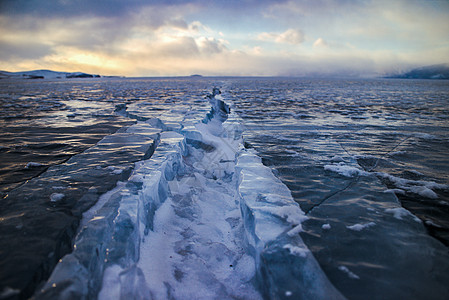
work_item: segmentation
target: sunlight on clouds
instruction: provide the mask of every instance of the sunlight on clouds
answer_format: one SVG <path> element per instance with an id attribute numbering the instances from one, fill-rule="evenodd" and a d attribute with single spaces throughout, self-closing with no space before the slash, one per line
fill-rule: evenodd
<path id="1" fill-rule="evenodd" d="M 63 71 L 80 71 L 112 75 L 138 76 L 203 74 L 208 75 L 291 75 L 347 73 L 383 74 L 396 68 L 445 62 L 449 56 L 449 24 L 446 20 L 449 4 L 439 11 L 437 5 L 412 1 L 399 0 L 392 2 L 382 0 L 374 2 L 349 1 L 306 0 L 256 4 L 251 14 L 241 19 L 225 14 L 234 12 L 239 16 L 243 16 L 238 5 L 226 4 L 228 11 L 216 9 L 223 7 L 212 1 L 207 5 L 199 3 L 141 4 L 123 14 L 111 15 L 80 14 L 67 16 L 49 14 L 41 18 L 34 14 L 21 15 L 19 23 L 17 16 L 0 15 L 0 60 L 1 68 L 13 71 L 41 68 L 51 68 Z"/>
<path id="2" fill-rule="evenodd" d="M 115 68 L 118 66 L 117 65 L 110 61 L 105 57 L 97 54 L 91 53 L 87 53 L 84 52 L 80 53 L 75 53 L 67 55 L 69 56 L 68 62 L 79 65 L 97 66 L 101 66 L 105 68 Z"/>
<path id="3" fill-rule="evenodd" d="M 304 40 L 304 36 L 303 32 L 299 29 L 289 29 L 284 32 L 280 33 L 275 33 L 271 32 L 271 33 L 266 32 L 260 33 L 257 37 L 259 40 L 264 41 L 280 43 L 296 44 L 300 44 L 305 41 Z"/>
<path id="4" fill-rule="evenodd" d="M 250 53 L 251 53 L 255 55 L 260 55 L 264 52 L 263 51 L 262 47 L 258 46 L 253 47 L 250 51 Z"/>
<path id="5" fill-rule="evenodd" d="M 225 44 L 229 44 L 230 43 L 223 39 L 217 39 L 210 37 L 201 37 L 195 40 L 201 52 L 205 54 L 215 54 L 223 52 L 228 50 Z"/>
<path id="6" fill-rule="evenodd" d="M 69 69 L 69 71 L 86 70 L 86 72 L 91 72 L 95 73 L 100 71 L 107 75 L 111 74 L 115 75 L 119 73 L 123 67 L 119 60 L 113 57 L 109 57 L 107 54 L 103 54 L 96 52 L 81 51 L 70 47 L 59 47 L 57 53 L 43 58 L 47 65 L 51 65 L 60 70 Z"/>

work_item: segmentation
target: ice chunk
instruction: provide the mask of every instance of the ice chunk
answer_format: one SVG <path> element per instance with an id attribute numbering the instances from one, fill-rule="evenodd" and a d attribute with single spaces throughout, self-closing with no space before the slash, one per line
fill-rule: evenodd
<path id="1" fill-rule="evenodd" d="M 330 230 L 331 229 L 331 225 L 327 223 L 328 224 L 324 224 L 321 226 L 323 230 Z"/>
<path id="2" fill-rule="evenodd" d="M 409 187 L 408 190 L 413 193 L 420 195 L 427 198 L 433 199 L 437 199 L 438 197 L 438 195 L 432 190 L 426 186 L 411 186 L 413 187 Z"/>
<path id="3" fill-rule="evenodd" d="M 338 162 L 336 163 L 340 162 L 344 162 L 346 160 L 341 156 L 336 155 L 332 157 L 331 160 L 333 162 Z"/>
<path id="4" fill-rule="evenodd" d="M 388 189 L 383 192 L 385 193 L 391 193 L 404 195 L 405 193 L 405 191 L 401 189 Z"/>
<path id="5" fill-rule="evenodd" d="M 113 174 L 117 175 L 122 173 L 123 171 L 124 170 L 113 166 L 107 166 L 109 167 L 105 168 L 111 172 L 111 174 Z"/>
<path id="6" fill-rule="evenodd" d="M 399 189 L 425 197 L 433 199 L 437 199 L 438 195 L 432 190 L 436 189 L 446 189 L 449 187 L 444 184 L 440 184 L 432 181 L 416 180 L 411 180 L 402 178 L 385 173 L 381 172 L 376 172 L 375 174 L 380 177 L 386 179 L 395 185 Z"/>
<path id="7" fill-rule="evenodd" d="M 306 257 L 307 253 L 311 252 L 307 248 L 303 247 L 294 246 L 290 244 L 288 244 L 283 246 L 284 249 L 288 249 L 290 252 L 292 254 L 303 257 Z"/>
<path id="8" fill-rule="evenodd" d="M 368 176 L 369 174 L 370 173 L 359 169 L 358 168 L 346 165 L 343 163 L 337 163 L 339 164 L 326 165 L 325 164 L 324 169 L 330 171 L 338 173 L 346 177 L 364 176 Z"/>
<path id="9" fill-rule="evenodd" d="M 50 196 L 50 201 L 53 202 L 57 202 L 61 200 L 65 197 L 65 195 L 61 193 L 52 193 Z"/>
<path id="10" fill-rule="evenodd" d="M 341 295 L 328 280 L 298 234 L 301 228 L 301 223 L 307 218 L 292 197 L 288 188 L 275 177 L 269 168 L 263 165 L 260 159 L 254 152 L 247 150 L 241 150 L 238 154 L 236 170 L 239 180 L 238 190 L 240 201 L 240 209 L 242 214 L 247 242 L 247 253 L 255 253 L 258 284 L 265 297 L 269 298 L 275 295 L 289 295 L 297 299 L 321 298 L 325 299 L 343 299 Z M 296 234 L 291 234 L 291 226 Z"/>
<path id="11" fill-rule="evenodd" d="M 39 167 L 43 166 L 43 164 L 35 162 L 28 162 L 26 166 L 24 167 L 27 169 L 36 168 L 34 167 Z"/>

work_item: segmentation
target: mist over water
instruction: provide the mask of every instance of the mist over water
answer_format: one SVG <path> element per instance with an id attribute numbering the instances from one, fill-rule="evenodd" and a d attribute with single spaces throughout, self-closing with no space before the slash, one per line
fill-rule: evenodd
<path id="1" fill-rule="evenodd" d="M 226 78 L 170 78 L 166 79 L 122 79 L 15 81 L 0 81 L 0 185 L 2 198 L 0 205 L 8 214 L 2 221 L 8 222 L 10 216 L 23 214 L 27 207 L 22 211 L 9 211 L 6 203 L 26 192 L 28 197 L 50 188 L 49 196 L 70 198 L 78 195 L 81 188 L 71 184 L 76 177 L 91 176 L 97 196 L 104 192 L 100 186 L 113 186 L 119 180 L 127 180 L 132 163 L 151 156 L 155 146 L 149 146 L 158 132 L 147 129 L 135 129 L 151 133 L 147 139 L 126 136 L 128 145 L 121 143 L 126 126 L 159 118 L 158 129 L 180 131 L 180 125 L 191 112 L 193 117 L 209 110 L 205 97 L 214 86 L 220 88 L 224 100 L 243 121 L 245 147 L 253 149 L 290 190 L 294 199 L 308 217 L 302 224 L 301 236 L 333 285 L 349 299 L 366 299 L 366 294 L 388 298 L 409 297 L 437 299 L 444 298 L 439 285 L 431 280 L 433 274 L 445 274 L 449 241 L 449 85 L 446 81 L 370 79 Z M 441 261 L 420 262 L 413 266 L 402 256 L 417 257 L 434 248 L 442 252 Z M 423 279 L 422 270 L 432 269 L 431 274 Z M 49 185 L 33 184 L 33 177 Z M 62 184 L 70 187 L 61 195 Z M 394 247 L 395 243 L 405 243 L 403 248 Z M 83 203 L 85 209 L 95 203 Z M 71 249 L 62 249 L 61 257 Z M 69 160 L 78 154 L 83 154 L 75 160 Z M 6 237 L 7 227 L 1 233 Z"/>

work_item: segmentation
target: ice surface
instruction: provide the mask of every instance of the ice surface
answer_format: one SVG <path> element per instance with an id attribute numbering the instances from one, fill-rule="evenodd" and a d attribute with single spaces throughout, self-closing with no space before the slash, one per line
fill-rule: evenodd
<path id="1" fill-rule="evenodd" d="M 369 176 L 361 176 L 347 177 L 353 181 L 307 214 L 308 220 L 302 223 L 304 230 L 301 234 L 307 245 L 315 246 L 315 255 L 320 262 L 326 262 L 321 266 L 333 282 L 338 282 L 337 286 L 345 291 L 345 295 L 349 298 L 361 299 L 368 295 L 382 295 L 382 298 L 389 299 L 400 297 L 443 299 L 448 293 L 447 288 L 439 283 L 446 275 L 448 268 L 446 248 L 427 234 L 426 230 L 418 218 L 405 209 L 401 207 L 394 193 L 385 193 L 385 188 L 374 173 Z M 333 229 L 325 230 L 323 223 L 328 224 Z M 407 182 L 407 184 L 426 184 L 422 182 Z M 378 290 L 378 286 L 385 286 L 384 290 Z M 432 278 L 426 275 L 431 270 Z M 348 277 L 341 277 L 342 271 Z M 385 281 L 396 283 L 390 284 Z"/>
<path id="2" fill-rule="evenodd" d="M 430 219 L 423 222 L 401 206 L 397 197 L 414 197 L 421 203 L 426 200 L 438 206 L 446 205 L 447 188 L 442 160 L 432 154 L 435 148 L 446 149 L 444 108 L 417 107 L 414 99 L 404 110 L 404 93 L 390 93 L 391 82 L 374 87 L 373 81 L 366 82 L 372 89 L 362 95 L 351 89 L 360 83 L 350 81 L 350 87 L 339 86 L 343 81 L 317 81 L 241 79 L 223 81 L 233 89 L 205 100 L 178 84 L 155 88 L 145 80 L 147 88 L 134 88 L 135 80 L 125 81 L 112 90 L 86 92 L 64 98 L 52 95 L 41 101 L 41 111 L 53 114 L 58 126 L 107 116 L 107 109 L 95 102 L 103 92 L 113 108 L 117 104 L 119 118 L 135 124 L 104 140 L 103 146 L 88 151 L 82 156 L 90 163 L 82 164 L 82 157 L 69 161 L 70 166 L 48 178 L 39 184 L 47 187 L 42 196 L 56 223 L 70 205 L 74 190 L 82 190 L 74 197 L 83 199 L 76 216 L 97 201 L 86 213 L 77 231 L 75 222 L 65 241 L 74 242 L 72 253 L 61 260 L 39 298 L 188 298 L 324 298 L 340 297 L 334 286 L 350 299 L 394 298 L 443 299 L 447 294 L 447 250 L 429 236 L 424 225 L 436 228 L 442 223 Z M 29 211 L 23 215 L 10 211 L 2 220 L 14 233 L 11 237 L 30 234 Z M 133 166 L 117 158 L 127 148 L 137 160 Z M 429 128 L 415 126 L 413 118 L 427 115 Z M 44 265 L 54 257 L 59 257 L 57 247 L 44 254 Z M 149 135 L 154 141 L 154 149 L 140 148 Z M 244 116 L 248 130 L 244 130 L 234 111 Z M 289 186 L 294 196 L 267 166 L 277 167 L 275 173 Z M 15 246 L 20 260 L 28 262 L 23 250 Z M 60 201 L 51 202 L 51 194 L 65 194 Z M 379 88 L 384 89 L 390 98 L 378 97 Z M 48 166 L 46 161 L 42 166 L 25 170 L 30 173 Z M 29 248 L 49 242 L 39 238 Z M 199 96 L 210 82 L 201 82 Z M 30 158 L 21 162 L 22 169 L 30 161 L 41 161 Z M 217 101 L 231 98 L 236 105 Z M 19 109 L 18 101 L 11 101 L 10 106 Z M 247 139 L 243 148 L 241 134 Z M 19 266 L 17 259 L 9 265 Z M 302 212 L 292 199 L 301 204 Z"/>
<path id="3" fill-rule="evenodd" d="M 255 253 L 257 272 L 257 278 L 259 286 L 265 298 L 274 298 L 289 294 L 297 299 L 306 299 L 310 298 L 323 299 L 338 299 L 343 298 L 328 280 L 311 253 L 297 233 L 301 228 L 301 223 L 307 219 L 297 203 L 293 201 L 291 194 L 287 187 L 276 178 L 268 167 L 263 165 L 260 158 L 251 151 L 241 150 L 238 157 L 237 167 L 239 179 L 238 191 L 240 198 L 240 208 L 242 213 L 249 253 Z M 290 234 L 292 229 L 297 234 Z"/>
<path id="4" fill-rule="evenodd" d="M 448 186 L 444 184 L 439 184 L 433 181 L 415 180 L 406 179 L 395 176 L 381 172 L 376 172 L 376 175 L 382 178 L 386 179 L 395 185 L 399 189 L 404 190 L 408 192 L 420 195 L 427 198 L 436 199 L 438 198 L 438 195 L 432 190 L 437 189 L 443 190 L 448 188 Z"/>
<path id="5" fill-rule="evenodd" d="M 236 110 L 241 113 L 245 123 L 247 144 L 257 150 L 264 163 L 277 169 L 279 177 L 290 189 L 294 198 L 301 206 L 308 218 L 302 224 L 301 238 L 309 248 L 332 283 L 349 299 L 395 299 L 402 298 L 425 299 L 444 299 L 449 293 L 445 283 L 449 280 L 447 248 L 428 234 L 439 229 L 425 227 L 411 216 L 404 216 L 401 221 L 386 209 L 401 209 L 404 204 L 422 219 L 445 219 L 447 209 L 442 207 L 447 200 L 447 190 L 444 186 L 448 179 L 447 138 L 446 113 L 439 113 L 447 103 L 447 85 L 427 99 L 429 85 L 406 85 L 396 82 L 370 82 L 340 81 L 328 84 L 324 81 L 247 81 L 243 84 L 236 82 L 229 94 L 234 100 Z M 342 271 L 341 265 L 359 277 L 356 281 Z M 297 120 L 292 114 L 302 114 L 316 117 Z M 435 196 L 426 189 L 432 190 L 439 199 L 427 198 Z M 377 225 L 364 227 L 372 222 Z M 447 234 L 441 233 L 444 241 Z M 432 185 L 432 181 L 443 186 Z M 349 228 L 363 229 L 358 231 Z"/>
<path id="6" fill-rule="evenodd" d="M 58 187 L 57 191 L 48 196 L 48 201 L 57 205 L 68 206 L 71 202 L 73 206 L 73 214 L 81 216 L 81 213 L 92 218 L 88 221 L 82 221 L 83 226 L 75 238 L 72 253 L 63 257 L 54 270 L 48 281 L 35 296 L 38 300 L 50 297 L 66 298 L 75 297 L 79 298 L 95 296 L 101 283 L 97 278 L 103 271 L 104 265 L 108 260 L 127 261 L 137 254 L 135 247 L 136 242 L 127 240 L 138 236 L 128 235 L 138 229 L 129 225 L 134 217 L 133 213 L 136 209 L 134 204 L 127 201 L 137 188 L 133 183 L 120 185 L 123 189 L 119 189 L 100 198 L 100 205 L 94 205 L 100 195 L 113 188 L 119 180 L 126 180 L 129 176 L 133 167 L 132 162 L 144 159 L 153 153 L 159 130 L 149 126 L 145 133 L 127 133 L 121 132 L 105 137 L 98 145 L 71 159 L 64 165 L 49 169 L 39 181 L 51 176 L 64 179 L 58 182 L 64 186 Z M 73 193 L 68 182 L 85 188 L 85 194 L 77 197 Z M 99 165 L 95 168 L 91 168 L 93 159 L 97 163 L 103 162 L 103 166 Z M 92 206 L 91 211 L 84 212 L 88 208 Z M 127 207 L 122 212 L 121 207 Z M 125 255 L 119 251 L 125 251 Z"/>
<path id="7" fill-rule="evenodd" d="M 76 238 L 73 252 L 62 259 L 37 298 L 57 295 L 63 298 L 97 298 L 182 299 L 252 299 L 292 297 L 296 298 L 335 299 L 343 298 L 329 281 L 300 237 L 301 223 L 307 219 L 285 185 L 277 179 L 254 152 L 243 148 L 241 120 L 234 114 L 215 92 L 209 99 L 213 107 L 203 122 L 193 121 L 199 116 L 194 114 L 181 118 L 178 132 L 173 131 L 161 121 L 142 121 L 127 129 L 127 133 L 144 134 L 146 125 L 162 129 L 156 151 L 151 158 L 137 162 L 128 182 L 121 183 L 104 195 L 84 216 L 81 228 Z M 117 170 L 115 164 L 103 168 L 111 173 Z M 74 272 L 77 276 L 68 276 Z"/>

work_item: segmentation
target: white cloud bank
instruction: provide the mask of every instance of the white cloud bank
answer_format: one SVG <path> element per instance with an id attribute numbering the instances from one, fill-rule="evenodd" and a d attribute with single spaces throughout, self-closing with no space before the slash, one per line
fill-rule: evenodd
<path id="1" fill-rule="evenodd" d="M 303 32 L 299 29 L 289 29 L 284 32 L 280 33 L 270 33 L 264 32 L 258 35 L 258 39 L 262 41 L 274 42 L 278 43 L 299 44 L 300 44 L 304 42 L 304 36 Z"/>

